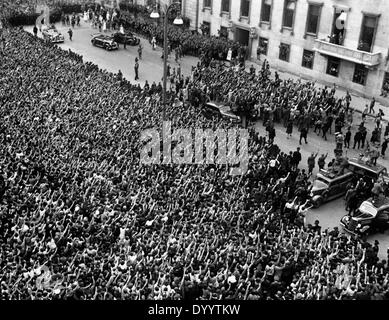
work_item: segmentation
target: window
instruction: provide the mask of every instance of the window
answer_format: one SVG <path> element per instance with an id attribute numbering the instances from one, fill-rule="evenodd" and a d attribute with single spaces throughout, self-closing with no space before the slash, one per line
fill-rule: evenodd
<path id="1" fill-rule="evenodd" d="M 211 27 L 209 22 L 203 21 L 202 25 L 200 27 L 201 30 L 203 35 L 205 35 L 209 36 L 210 34 L 210 27 Z"/>
<path id="2" fill-rule="evenodd" d="M 306 33 L 309 34 L 317 35 L 319 26 L 321 11 L 322 5 L 313 4 L 309 4 L 307 20 Z"/>
<path id="3" fill-rule="evenodd" d="M 250 13 L 250 0 L 241 0 L 241 16 L 244 17 L 249 17 Z"/>
<path id="4" fill-rule="evenodd" d="M 356 64 L 355 67 L 354 71 L 353 82 L 357 83 L 361 85 L 365 85 L 366 83 L 367 76 L 368 72 L 368 70 L 364 65 Z"/>
<path id="5" fill-rule="evenodd" d="M 267 55 L 268 49 L 268 39 L 261 37 L 260 36 L 257 51 L 257 55 L 259 56 L 260 54 Z"/>
<path id="6" fill-rule="evenodd" d="M 306 68 L 312 69 L 313 67 L 314 56 L 314 52 L 313 51 L 305 50 L 303 52 L 302 66 Z"/>
<path id="7" fill-rule="evenodd" d="M 364 14 L 362 22 L 359 45 L 358 46 L 358 50 L 369 52 L 371 52 L 373 45 L 374 40 L 379 16 L 368 15 Z"/>
<path id="8" fill-rule="evenodd" d="M 222 0 L 221 9 L 222 12 L 230 12 L 230 0 Z"/>
<path id="9" fill-rule="evenodd" d="M 294 19 L 296 6 L 296 0 L 285 0 L 284 12 L 283 19 L 283 27 L 289 28 L 293 28 L 294 23 Z"/>
<path id="10" fill-rule="evenodd" d="M 204 0 L 204 8 L 211 8 L 212 6 L 212 0 Z"/>
<path id="11" fill-rule="evenodd" d="M 227 27 L 221 26 L 219 32 L 219 36 L 220 38 L 224 38 L 227 39 L 228 37 L 228 31 Z"/>
<path id="12" fill-rule="evenodd" d="M 347 18 L 347 13 L 343 10 L 338 9 L 340 8 L 335 7 L 334 11 L 334 15 L 332 28 L 332 32 L 330 38 L 330 43 L 333 43 L 339 45 L 343 45 L 345 37 L 345 25 Z"/>
<path id="13" fill-rule="evenodd" d="M 279 59 L 284 61 L 289 62 L 290 50 L 290 45 L 283 43 L 281 43 L 279 49 L 280 47 L 279 55 Z"/>
<path id="14" fill-rule="evenodd" d="M 270 23 L 271 18 L 272 0 L 262 0 L 261 18 L 261 22 L 268 22 Z"/>
<path id="15" fill-rule="evenodd" d="M 328 60 L 327 69 L 326 73 L 333 76 L 338 77 L 340 64 L 340 59 L 333 57 L 329 57 Z"/>

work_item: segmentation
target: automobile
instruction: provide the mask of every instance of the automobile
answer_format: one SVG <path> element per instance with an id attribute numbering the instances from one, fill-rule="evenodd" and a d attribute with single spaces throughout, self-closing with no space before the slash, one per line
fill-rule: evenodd
<path id="1" fill-rule="evenodd" d="M 241 123 L 241 117 L 237 115 L 232 112 L 230 107 L 225 105 L 219 105 L 213 102 L 208 102 L 207 104 L 206 102 L 204 109 L 203 108 L 204 113 L 208 116 L 211 115 L 216 115 L 221 117 L 227 119 L 231 120 L 234 123 Z"/>
<path id="2" fill-rule="evenodd" d="M 54 25 L 50 25 L 52 26 L 45 27 L 42 29 L 42 33 L 44 40 L 49 41 L 52 43 L 62 43 L 65 41 L 65 37 L 58 31 Z"/>
<path id="3" fill-rule="evenodd" d="M 385 182 L 389 183 L 389 178 L 387 175 L 387 169 L 380 165 L 372 165 L 368 164 L 364 161 L 357 159 L 351 159 L 347 161 L 341 174 L 337 173 L 332 170 L 320 170 L 315 179 L 313 185 L 310 195 L 313 206 L 317 208 L 325 202 L 335 199 L 344 195 L 347 191 L 346 186 L 352 181 L 361 177 L 369 177 L 375 181 L 381 177 Z"/>
<path id="4" fill-rule="evenodd" d="M 344 195 L 347 191 L 347 185 L 354 179 L 354 175 L 352 172 L 345 170 L 345 172 L 339 175 L 333 172 L 326 170 L 321 169 L 314 180 L 310 195 L 312 204 L 316 208 L 320 207 L 323 203 L 340 197 Z"/>
<path id="5" fill-rule="evenodd" d="M 381 197 L 374 200 L 371 198 L 363 202 L 352 217 L 348 215 L 343 216 L 340 222 L 343 227 L 345 231 L 355 236 L 364 236 L 379 231 L 383 232 L 384 230 L 389 229 L 389 199 L 385 197 Z"/>
<path id="6" fill-rule="evenodd" d="M 103 48 L 106 50 L 116 50 L 119 48 L 117 42 L 115 42 L 112 36 L 105 35 L 101 34 L 94 34 L 96 35 L 92 35 L 91 43 L 95 46 Z"/>
<path id="7" fill-rule="evenodd" d="M 375 165 L 369 164 L 365 161 L 358 159 L 355 158 L 353 159 L 348 160 L 348 164 L 347 169 L 352 172 L 356 175 L 360 177 L 369 177 L 376 181 L 380 176 L 384 177 L 387 176 L 387 170 L 384 166 L 377 164 Z"/>
<path id="8" fill-rule="evenodd" d="M 139 45 L 140 41 L 140 39 L 136 37 L 130 32 L 125 32 L 124 34 L 119 32 L 117 32 L 113 34 L 114 41 L 121 44 L 127 43 L 126 44 L 131 46 L 135 46 Z"/>

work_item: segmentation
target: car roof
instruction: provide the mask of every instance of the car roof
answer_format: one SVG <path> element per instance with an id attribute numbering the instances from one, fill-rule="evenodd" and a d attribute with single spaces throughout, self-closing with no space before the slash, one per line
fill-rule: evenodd
<path id="1" fill-rule="evenodd" d="M 111 40 L 113 39 L 112 36 L 101 34 L 96 34 L 91 36 L 94 38 L 98 38 L 102 39 Z"/>
<path id="2" fill-rule="evenodd" d="M 386 170 L 387 169 L 383 166 L 378 164 L 376 165 L 370 165 L 363 161 L 359 159 L 354 159 L 356 158 L 348 160 L 348 162 L 349 164 L 362 168 L 367 171 L 369 171 L 373 173 L 379 173 Z"/>
<path id="3" fill-rule="evenodd" d="M 341 175 L 336 175 L 336 173 L 321 169 L 317 175 L 317 178 L 320 178 L 319 177 L 329 182 L 335 181 L 343 178 L 352 175 L 352 173 L 348 171 L 345 173 Z"/>

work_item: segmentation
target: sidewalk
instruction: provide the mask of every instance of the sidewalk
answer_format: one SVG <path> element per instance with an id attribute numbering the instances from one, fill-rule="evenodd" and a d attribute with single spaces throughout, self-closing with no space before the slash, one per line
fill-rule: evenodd
<path id="1" fill-rule="evenodd" d="M 362 113 L 364 109 L 366 104 L 370 106 L 371 99 L 367 99 L 350 91 L 349 92 L 352 98 L 350 106 L 355 112 Z M 313 80 L 306 79 L 294 74 L 289 73 L 274 68 L 270 66 L 271 76 L 274 79 L 274 73 L 276 70 L 281 79 L 291 79 L 296 80 L 300 79 L 304 82 L 312 81 Z M 376 101 L 374 109 L 377 113 L 379 109 L 382 109 L 384 113 L 383 120 L 389 124 L 389 111 L 383 104 L 378 101 L 383 99 L 376 97 Z M 252 64 L 258 71 L 262 68 L 262 63 L 260 64 L 254 61 L 246 61 L 246 68 L 248 71 Z M 336 97 L 341 98 L 346 95 L 347 89 L 337 86 L 336 94 L 335 92 Z M 325 84 L 317 82 L 316 85 L 317 88 L 324 88 Z M 372 115 L 368 115 L 368 117 L 373 117 Z"/>

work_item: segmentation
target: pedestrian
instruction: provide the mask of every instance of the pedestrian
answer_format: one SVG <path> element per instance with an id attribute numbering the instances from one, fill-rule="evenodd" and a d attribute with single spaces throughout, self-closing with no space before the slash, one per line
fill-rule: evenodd
<path id="1" fill-rule="evenodd" d="M 351 127 L 349 127 L 345 135 L 344 143 L 344 147 L 347 148 L 351 147 L 350 146 L 351 134 Z"/>
<path id="2" fill-rule="evenodd" d="M 293 120 L 291 119 L 289 119 L 287 123 L 286 134 L 287 132 L 287 139 L 291 138 L 292 137 L 293 127 Z"/>
<path id="3" fill-rule="evenodd" d="M 378 144 L 377 142 L 373 144 L 371 152 L 371 159 L 373 164 L 376 165 L 377 165 L 377 159 L 378 159 L 380 155 L 379 146 L 379 142 Z"/>
<path id="4" fill-rule="evenodd" d="M 294 151 L 292 156 L 293 164 L 293 168 L 296 169 L 297 169 L 298 166 L 302 158 L 300 151 L 300 147 L 297 147 L 296 151 Z"/>
<path id="5" fill-rule="evenodd" d="M 314 132 L 318 134 L 316 135 L 320 135 L 320 133 L 322 126 L 322 122 L 321 118 L 318 118 L 315 123 L 314 128 Z"/>
<path id="6" fill-rule="evenodd" d="M 352 99 L 350 94 L 347 90 L 345 99 L 346 101 L 346 109 L 348 112 L 350 105 Z"/>
<path id="7" fill-rule="evenodd" d="M 311 154 L 308 158 L 307 160 L 308 168 L 308 174 L 311 175 L 312 175 L 314 167 L 315 167 L 315 160 L 318 154 L 318 151 L 316 154 L 312 153 Z"/>
<path id="8" fill-rule="evenodd" d="M 70 41 L 72 41 L 73 33 L 72 29 L 70 27 L 68 31 Z"/>
<path id="9" fill-rule="evenodd" d="M 341 132 L 337 132 L 335 133 L 336 149 L 340 151 L 341 151 L 343 147 L 344 142 L 344 138 L 342 133 Z"/>
<path id="10" fill-rule="evenodd" d="M 375 99 L 374 96 L 370 104 L 370 108 L 369 113 L 373 113 L 374 114 L 375 113 L 374 109 L 375 103 Z"/>
<path id="11" fill-rule="evenodd" d="M 135 80 L 138 80 L 139 78 L 139 73 L 138 75 L 139 67 L 138 58 L 135 58 L 135 63 L 134 67 L 135 75 Z"/>
<path id="12" fill-rule="evenodd" d="M 141 43 L 139 43 L 138 50 L 138 55 L 140 60 L 142 60 L 142 52 L 143 48 Z"/>
<path id="13" fill-rule="evenodd" d="M 354 137 L 354 144 L 353 149 L 355 149 L 356 145 L 358 150 L 360 147 L 361 139 L 362 135 L 361 131 L 358 130 L 355 134 Z"/>
<path id="14" fill-rule="evenodd" d="M 327 142 L 327 137 L 326 135 L 329 128 L 329 124 L 327 120 L 322 127 L 322 138 L 324 138 Z"/>
<path id="15" fill-rule="evenodd" d="M 325 165 L 325 159 L 327 158 L 328 154 L 327 152 L 326 155 L 323 154 L 319 157 L 318 162 L 319 170 L 320 170 L 324 169 Z"/>
<path id="16" fill-rule="evenodd" d="M 151 41 L 152 49 L 152 50 L 156 50 L 156 40 L 155 36 L 153 36 Z"/>
<path id="17" fill-rule="evenodd" d="M 363 127 L 364 130 L 361 133 L 361 145 L 362 149 L 364 148 L 367 134 L 367 132 L 366 128 Z"/>
<path id="18" fill-rule="evenodd" d="M 300 136 L 299 143 L 301 146 L 301 142 L 303 138 L 305 140 L 305 144 L 309 143 L 307 141 L 307 133 L 308 131 L 306 127 L 304 126 L 303 126 L 300 131 Z"/>
<path id="19" fill-rule="evenodd" d="M 389 140 L 385 139 L 382 144 L 381 149 L 381 155 L 383 159 L 385 157 L 385 153 L 388 145 L 388 141 Z"/>
<path id="20" fill-rule="evenodd" d="M 368 105 L 366 104 L 364 109 L 362 113 L 362 121 L 365 121 L 366 117 L 368 113 Z"/>
<path id="21" fill-rule="evenodd" d="M 177 71 L 177 77 L 180 78 L 181 78 L 181 66 L 182 65 L 178 64 Z"/>

